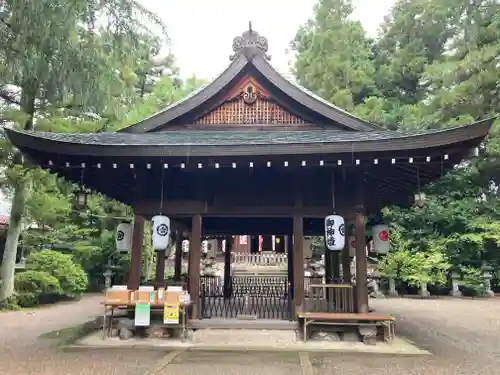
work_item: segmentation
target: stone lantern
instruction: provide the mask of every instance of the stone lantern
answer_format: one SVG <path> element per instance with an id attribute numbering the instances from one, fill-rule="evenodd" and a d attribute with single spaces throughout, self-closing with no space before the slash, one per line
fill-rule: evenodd
<path id="1" fill-rule="evenodd" d="M 451 289 L 450 295 L 454 297 L 458 297 L 462 296 L 462 292 L 459 290 L 459 286 L 460 274 L 458 271 L 459 270 L 452 270 L 451 274 L 452 290 Z"/>
<path id="2" fill-rule="evenodd" d="M 381 292 L 379 284 L 380 280 L 380 273 L 378 267 L 374 267 L 374 268 L 370 276 L 372 280 L 371 284 L 372 290 L 372 297 L 377 298 L 385 298 L 385 295 Z"/>
<path id="3" fill-rule="evenodd" d="M 482 267 L 481 268 L 483 272 L 484 283 L 485 287 L 485 292 L 486 296 L 490 297 L 494 297 L 494 293 L 491 288 L 491 280 L 493 277 L 492 273 L 493 269 L 492 267 L 485 263 L 484 263 Z"/>
<path id="4" fill-rule="evenodd" d="M 106 289 L 112 288 L 111 287 L 112 281 L 112 277 L 114 274 L 111 270 L 110 268 L 107 268 L 103 274 L 105 281 L 105 285 Z"/>

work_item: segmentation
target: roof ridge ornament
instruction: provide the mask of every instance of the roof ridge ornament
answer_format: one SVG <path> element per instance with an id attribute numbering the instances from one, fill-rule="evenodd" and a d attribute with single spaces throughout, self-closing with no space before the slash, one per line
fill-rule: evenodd
<path id="1" fill-rule="evenodd" d="M 267 54 L 268 48 L 268 40 L 257 32 L 253 30 L 252 26 L 252 22 L 250 20 L 248 30 L 233 39 L 233 43 L 232 48 L 235 53 L 229 57 L 231 61 L 235 59 L 239 54 L 244 54 L 249 61 L 256 55 L 264 56 L 267 60 L 271 60 L 271 56 Z"/>

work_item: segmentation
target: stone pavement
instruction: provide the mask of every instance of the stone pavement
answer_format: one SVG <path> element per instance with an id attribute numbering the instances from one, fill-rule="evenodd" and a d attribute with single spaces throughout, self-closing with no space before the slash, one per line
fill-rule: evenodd
<path id="1" fill-rule="evenodd" d="M 3 375 L 34 374 L 69 375 L 92 374 L 154 375 L 227 374 L 256 375 L 260 374 L 315 375 L 364 375 L 441 375 L 479 375 L 500 374 L 500 299 L 482 300 L 433 299 L 429 300 L 391 299 L 369 301 L 378 312 L 395 314 L 398 318 L 397 333 L 410 339 L 420 346 L 432 352 L 434 356 L 414 357 L 361 354 L 272 352 L 170 352 L 155 350 L 125 349 L 88 350 L 64 352 L 55 346 L 54 341 L 38 338 L 41 334 L 86 322 L 101 313 L 100 302 L 101 296 L 90 295 L 75 303 L 61 304 L 28 312 L 0 313 L 0 366 Z"/>

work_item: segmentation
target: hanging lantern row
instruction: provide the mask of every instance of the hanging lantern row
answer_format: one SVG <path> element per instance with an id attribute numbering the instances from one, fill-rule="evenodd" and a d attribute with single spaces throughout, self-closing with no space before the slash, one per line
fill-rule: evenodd
<path id="1" fill-rule="evenodd" d="M 346 240 L 346 226 L 344 218 L 338 215 L 330 215 L 325 218 L 324 224 L 325 226 L 325 246 L 330 251 L 341 251 L 345 247 L 347 239 L 347 245 L 349 249 L 349 253 L 350 257 L 354 257 L 356 252 L 356 238 L 354 234 L 353 225 L 349 225 L 350 232 Z M 390 250 L 389 231 L 389 226 L 381 224 L 380 225 L 376 225 L 372 228 L 373 244 L 373 251 L 379 254 L 385 254 Z"/>
<path id="2" fill-rule="evenodd" d="M 170 225 L 170 219 L 166 216 L 158 215 L 152 218 L 152 242 L 153 248 L 157 251 L 166 251 L 170 243 L 171 232 Z M 132 247 L 132 238 L 133 228 L 132 224 L 125 222 L 118 224 L 116 231 L 115 238 L 116 244 L 116 248 L 119 253 L 128 253 Z"/>
<path id="3" fill-rule="evenodd" d="M 247 164 L 234 162 L 226 164 L 222 164 L 217 162 L 209 164 L 195 163 L 193 166 L 198 169 L 209 168 L 213 168 L 217 169 L 222 168 L 253 168 L 258 164 L 252 161 L 251 161 Z M 430 163 L 431 161 L 442 160 L 449 160 L 449 154 L 444 154 L 442 158 L 428 156 L 424 158 L 416 158 L 412 157 L 404 158 L 390 158 L 390 164 L 403 163 L 407 163 L 412 164 L 416 162 L 423 162 Z M 319 165 L 320 166 L 341 166 L 347 162 L 340 159 L 333 161 L 320 160 L 315 163 L 305 161 L 307 160 L 302 160 L 299 165 L 303 167 Z M 150 163 L 138 165 L 131 163 L 127 163 L 124 165 L 117 163 L 111 163 L 112 168 L 116 169 L 124 167 L 131 169 L 138 167 L 145 167 L 145 169 L 153 169 L 154 164 Z M 101 169 L 105 165 L 102 163 L 98 163 L 94 165 L 89 165 L 86 163 L 82 163 L 73 165 L 67 161 L 64 166 L 67 168 L 94 168 Z M 163 163 L 163 169 L 176 168 L 185 169 L 192 166 L 186 163 L 175 164 Z M 290 161 L 276 162 L 266 161 L 265 166 L 269 168 L 273 166 L 280 166 L 287 167 L 291 166 Z M 360 159 L 354 159 L 352 164 L 357 165 L 365 164 L 369 161 Z M 370 164 L 376 165 L 385 160 L 375 158 L 370 161 Z M 53 161 L 49 160 L 48 163 L 49 167 L 53 167 L 54 165 Z"/>

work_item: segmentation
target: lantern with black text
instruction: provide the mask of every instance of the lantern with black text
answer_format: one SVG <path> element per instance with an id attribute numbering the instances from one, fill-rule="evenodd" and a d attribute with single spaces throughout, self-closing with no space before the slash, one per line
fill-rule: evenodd
<path id="1" fill-rule="evenodd" d="M 131 224 L 123 222 L 119 224 L 116 229 L 115 239 L 116 243 L 116 248 L 119 253 L 128 253 L 132 246 L 132 235 L 133 229 Z"/>
<path id="2" fill-rule="evenodd" d="M 389 230 L 389 226 L 380 224 L 381 225 L 376 225 L 372 228 L 373 242 L 373 252 L 380 254 L 385 254 L 390 251 Z"/>
<path id="3" fill-rule="evenodd" d="M 170 240 L 170 232 L 171 234 L 170 225 L 170 219 L 166 216 L 161 215 L 157 215 L 152 218 L 152 244 L 154 249 L 158 251 L 166 250 L 169 244 Z"/>
<path id="4" fill-rule="evenodd" d="M 344 218 L 340 216 L 336 215 L 330 215 L 325 218 L 325 244 L 328 250 L 335 251 L 339 251 L 343 249 L 345 245 L 345 225 Z"/>
<path id="5" fill-rule="evenodd" d="M 189 240 L 183 240 L 182 243 L 182 252 L 184 253 L 188 253 L 189 251 Z"/>
<path id="6" fill-rule="evenodd" d="M 201 251 L 203 254 L 207 254 L 208 252 L 208 242 L 209 241 L 205 240 L 203 241 L 202 242 L 201 247 Z"/>

